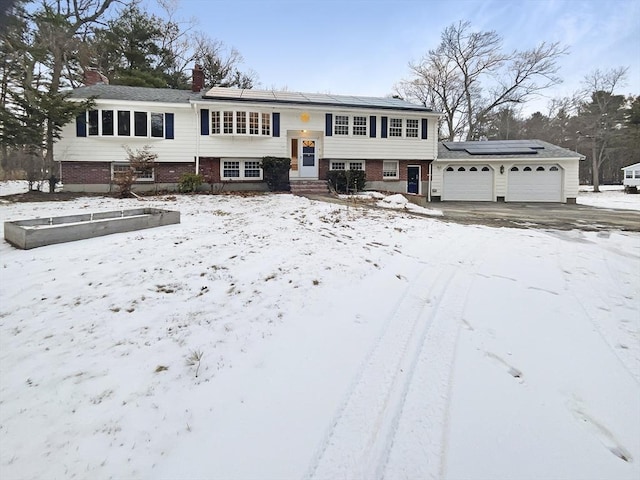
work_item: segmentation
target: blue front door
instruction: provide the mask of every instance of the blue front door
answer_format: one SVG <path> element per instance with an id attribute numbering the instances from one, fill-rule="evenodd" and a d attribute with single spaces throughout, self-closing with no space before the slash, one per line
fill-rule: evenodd
<path id="1" fill-rule="evenodd" d="M 407 193 L 418 194 L 420 193 L 420 166 L 409 166 L 407 172 Z"/>

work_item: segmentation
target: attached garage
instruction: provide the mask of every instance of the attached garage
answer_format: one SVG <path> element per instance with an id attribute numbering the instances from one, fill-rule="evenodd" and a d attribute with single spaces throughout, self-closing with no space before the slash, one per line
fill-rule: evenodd
<path id="1" fill-rule="evenodd" d="M 436 201 L 553 202 L 576 203 L 578 188 L 578 176 L 579 162 L 586 157 L 578 153 L 540 140 L 488 140 L 490 141 L 441 142 L 438 147 L 438 156 L 431 166 L 430 171 L 429 200 Z"/>
<path id="2" fill-rule="evenodd" d="M 487 165 L 457 165 L 447 167 L 444 172 L 443 200 L 448 201 L 494 201 L 494 171 Z"/>
<path id="3" fill-rule="evenodd" d="M 514 165 L 509 170 L 507 180 L 507 190 L 506 201 L 519 202 L 559 202 L 563 201 L 562 188 L 562 169 L 557 165 L 537 165 Z"/>

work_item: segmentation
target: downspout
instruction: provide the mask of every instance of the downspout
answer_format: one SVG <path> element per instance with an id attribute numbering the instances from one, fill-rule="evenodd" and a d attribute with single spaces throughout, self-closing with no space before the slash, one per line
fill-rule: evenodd
<path id="1" fill-rule="evenodd" d="M 194 130 L 196 133 L 196 141 L 195 164 L 195 174 L 199 174 L 199 169 L 200 147 L 200 139 L 201 135 L 198 132 L 198 111 L 197 104 L 192 103 L 194 110 L 195 122 L 195 126 Z"/>
<path id="2" fill-rule="evenodd" d="M 438 158 L 438 151 L 439 141 L 436 141 L 434 156 L 434 159 L 430 162 L 429 167 L 428 191 L 428 195 L 427 196 L 429 204 L 431 201 L 432 190 L 433 168 L 433 164 Z"/>
<path id="3" fill-rule="evenodd" d="M 429 165 L 429 173 L 428 186 L 428 190 L 427 199 L 430 204 L 431 201 L 431 192 L 432 180 L 432 176 L 433 160 Z"/>

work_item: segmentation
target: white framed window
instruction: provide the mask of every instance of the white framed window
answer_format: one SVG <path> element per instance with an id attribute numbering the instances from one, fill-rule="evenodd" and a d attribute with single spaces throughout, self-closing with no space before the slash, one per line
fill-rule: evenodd
<path id="1" fill-rule="evenodd" d="M 259 113 L 257 112 L 251 112 L 249 113 L 250 125 L 250 129 L 249 133 L 252 135 L 257 135 L 260 133 L 259 128 Z"/>
<path id="2" fill-rule="evenodd" d="M 220 134 L 221 130 L 220 116 L 220 112 L 218 111 L 212 111 L 211 114 L 211 134 Z"/>
<path id="3" fill-rule="evenodd" d="M 382 173 L 383 179 L 398 179 L 399 177 L 398 173 L 399 171 L 398 165 L 398 161 L 383 161 L 383 169 Z"/>
<path id="4" fill-rule="evenodd" d="M 417 119 L 407 119 L 406 122 L 406 137 L 409 138 L 418 138 L 419 120 Z"/>
<path id="5" fill-rule="evenodd" d="M 261 176 L 260 161 L 244 161 L 244 178 L 260 178 Z"/>
<path id="6" fill-rule="evenodd" d="M 240 161 L 223 161 L 223 167 L 222 178 L 240 178 Z"/>
<path id="7" fill-rule="evenodd" d="M 330 163 L 330 170 L 365 170 L 365 161 L 361 160 L 340 160 L 336 161 L 332 160 Z"/>
<path id="8" fill-rule="evenodd" d="M 119 175 L 123 175 L 133 170 L 129 163 L 112 163 L 111 170 L 111 177 L 114 181 Z M 147 181 L 151 182 L 154 181 L 154 168 L 150 168 L 143 171 L 139 170 L 135 170 L 136 182 L 141 181 Z"/>
<path id="9" fill-rule="evenodd" d="M 223 114 L 223 132 L 226 134 L 233 134 L 233 124 L 234 112 L 232 111 L 224 111 Z"/>
<path id="10" fill-rule="evenodd" d="M 389 121 L 389 137 L 402 137 L 403 122 L 403 118 L 390 118 Z"/>
<path id="11" fill-rule="evenodd" d="M 353 136 L 367 136 L 367 116 L 353 116 Z"/>
<path id="12" fill-rule="evenodd" d="M 262 135 L 266 136 L 270 136 L 271 134 L 271 115 L 268 113 L 263 113 L 261 114 L 262 120 Z"/>
<path id="13" fill-rule="evenodd" d="M 236 112 L 236 128 L 235 132 L 238 134 L 246 134 L 246 112 L 241 111 L 237 111 L 239 112 Z"/>
<path id="14" fill-rule="evenodd" d="M 263 175 L 259 160 L 245 160 L 235 159 L 233 160 L 223 160 L 221 163 L 221 180 L 262 180 Z"/>
<path id="15" fill-rule="evenodd" d="M 335 115 L 334 132 L 335 135 L 349 135 L 349 117 L 346 115 Z"/>
<path id="16" fill-rule="evenodd" d="M 217 135 L 219 134 L 228 135 L 271 136 L 271 114 L 254 111 L 211 111 L 211 135 Z"/>

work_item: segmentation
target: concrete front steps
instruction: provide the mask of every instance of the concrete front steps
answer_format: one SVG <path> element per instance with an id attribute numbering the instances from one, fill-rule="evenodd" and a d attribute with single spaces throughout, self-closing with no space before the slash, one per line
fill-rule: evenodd
<path id="1" fill-rule="evenodd" d="M 291 193 L 296 195 L 315 194 L 325 194 L 329 193 L 327 182 L 324 180 L 295 180 L 291 179 L 290 182 L 291 189 Z"/>

